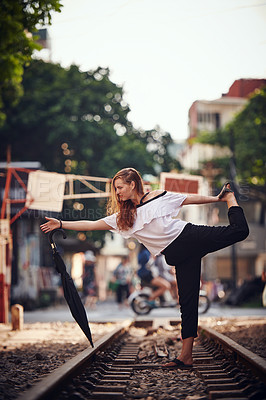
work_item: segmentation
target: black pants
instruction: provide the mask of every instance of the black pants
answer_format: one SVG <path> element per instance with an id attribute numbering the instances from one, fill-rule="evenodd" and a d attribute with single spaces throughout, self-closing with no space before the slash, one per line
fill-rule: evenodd
<path id="1" fill-rule="evenodd" d="M 181 333 L 183 339 L 197 336 L 198 318 L 198 305 L 200 284 L 201 266 L 201 258 L 207 254 L 222 249 L 235 243 L 243 240 L 249 235 L 249 229 L 242 208 L 237 206 L 233 206 L 228 210 L 229 226 L 205 226 L 191 224 L 187 224 L 181 234 L 161 253 L 165 255 L 167 263 L 175 266 L 179 295 L 179 300 L 181 309 L 182 329 Z"/>
<path id="2" fill-rule="evenodd" d="M 129 297 L 129 285 L 127 284 L 119 284 L 117 288 L 116 294 L 117 298 L 117 302 L 120 304 L 126 299 Z"/>

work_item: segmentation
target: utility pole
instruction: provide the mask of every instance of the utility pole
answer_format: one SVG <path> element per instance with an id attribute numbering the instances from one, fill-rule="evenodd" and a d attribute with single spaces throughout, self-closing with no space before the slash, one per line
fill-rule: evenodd
<path id="1" fill-rule="evenodd" d="M 235 149 L 234 132 L 230 129 L 229 133 L 230 135 L 230 148 L 231 152 L 230 165 L 230 177 L 231 181 L 233 184 L 233 190 L 237 200 L 238 202 L 238 192 L 236 184 L 236 170 Z M 231 245 L 231 269 L 232 283 L 233 289 L 235 289 L 237 285 L 237 259 L 236 248 L 236 244 Z"/>

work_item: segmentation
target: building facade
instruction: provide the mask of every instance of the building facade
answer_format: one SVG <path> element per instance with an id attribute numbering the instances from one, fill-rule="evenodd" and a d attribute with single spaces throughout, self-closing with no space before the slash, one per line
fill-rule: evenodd
<path id="1" fill-rule="evenodd" d="M 197 137 L 200 132 L 213 132 L 223 127 L 235 117 L 244 107 L 248 101 L 249 97 L 257 90 L 266 85 L 266 79 L 239 79 L 234 82 L 229 89 L 228 93 L 223 94 L 220 98 L 211 101 L 203 100 L 198 100 L 194 101 L 189 110 L 188 117 L 189 136 L 185 148 L 180 157 L 180 162 L 186 171 L 197 170 L 201 168 L 201 162 L 210 160 L 217 157 L 223 157 L 230 154 L 229 149 L 223 149 L 218 146 L 213 146 L 206 144 L 195 143 L 192 139 Z"/>

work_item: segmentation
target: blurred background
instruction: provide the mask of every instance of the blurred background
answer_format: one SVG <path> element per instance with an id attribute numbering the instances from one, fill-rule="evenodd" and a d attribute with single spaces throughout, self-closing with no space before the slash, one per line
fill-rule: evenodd
<path id="1" fill-rule="evenodd" d="M 231 179 L 240 205 L 244 208 L 250 227 L 250 234 L 246 241 L 203 258 L 202 282 L 211 300 L 230 305 L 249 305 L 263 307 L 262 295 L 265 284 L 266 256 L 265 214 L 266 196 L 266 3 L 258 0 L 190 0 L 186 1 L 116 0 L 110 1 L 76 0 L 10 1 L 2 0 L 0 7 L 1 34 L 0 55 L 0 180 L 1 214 L 0 237 L 0 322 L 6 322 L 10 304 L 21 303 L 27 311 L 64 302 L 58 275 L 55 271 L 47 238 L 39 229 L 45 215 L 65 219 L 98 219 L 104 216 L 110 180 L 117 170 L 130 166 L 139 170 L 145 180 L 146 190 L 160 188 L 176 192 L 216 195 L 225 181 Z M 69 231 L 67 240 L 58 239 L 58 247 L 81 295 L 86 295 L 85 287 L 90 279 L 91 308 L 99 301 L 115 298 L 116 284 L 113 273 L 126 255 L 131 271 L 130 292 L 139 284 L 136 276 L 139 245 L 133 239 L 125 240 L 113 233 Z M 181 217 L 194 223 L 215 225 L 227 223 L 226 207 L 222 204 L 183 207 Z"/>

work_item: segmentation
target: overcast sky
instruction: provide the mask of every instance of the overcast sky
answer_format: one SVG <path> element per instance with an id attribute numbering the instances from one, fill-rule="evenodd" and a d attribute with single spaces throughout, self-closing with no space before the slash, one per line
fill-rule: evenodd
<path id="1" fill-rule="evenodd" d="M 52 46 L 51 61 L 60 63 L 64 68 L 74 63 L 83 71 L 94 69 L 99 66 L 111 68 L 111 81 L 124 86 L 125 98 L 131 109 L 129 118 L 137 128 L 151 129 L 156 125 L 169 132 L 175 140 L 181 140 L 187 137 L 188 110 L 194 100 L 201 99 L 211 100 L 218 98 L 227 91 L 235 79 L 244 78 L 266 78 L 266 1 L 258 0 L 71 0 L 60 0 L 64 6 L 61 13 L 54 14 L 52 26 L 48 28 Z"/>

